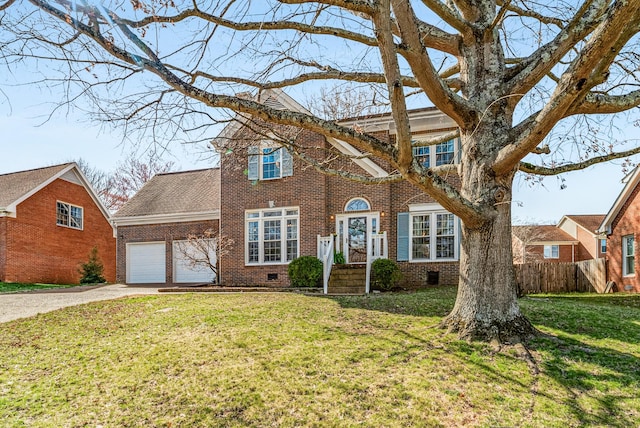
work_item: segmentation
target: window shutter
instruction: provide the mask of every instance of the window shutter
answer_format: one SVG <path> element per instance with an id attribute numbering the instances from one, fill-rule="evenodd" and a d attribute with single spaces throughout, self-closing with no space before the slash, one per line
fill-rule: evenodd
<path id="1" fill-rule="evenodd" d="M 282 177 L 293 176 L 293 157 L 289 150 L 283 147 L 279 150 L 281 150 L 282 168 L 281 173 L 282 171 Z"/>
<path id="2" fill-rule="evenodd" d="M 409 261 L 409 222 L 410 218 L 409 213 L 398 213 L 397 220 L 397 261 Z"/>
<path id="3" fill-rule="evenodd" d="M 259 179 L 259 147 L 255 146 L 251 146 L 247 148 L 248 158 L 248 179 L 253 181 Z"/>

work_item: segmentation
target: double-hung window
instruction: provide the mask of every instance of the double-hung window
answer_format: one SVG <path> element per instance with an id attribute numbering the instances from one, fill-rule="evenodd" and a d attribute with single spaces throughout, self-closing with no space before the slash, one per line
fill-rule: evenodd
<path id="1" fill-rule="evenodd" d="M 559 257 L 559 245 L 544 245 L 544 247 L 543 254 L 545 259 L 558 259 Z"/>
<path id="2" fill-rule="evenodd" d="M 622 250 L 623 276 L 631 276 L 635 275 L 635 250 L 634 235 L 628 235 L 622 237 Z"/>
<path id="3" fill-rule="evenodd" d="M 607 242 L 606 237 L 605 239 L 601 239 L 599 240 L 600 244 L 600 251 L 603 255 L 604 254 L 607 252 Z"/>
<path id="4" fill-rule="evenodd" d="M 58 201 L 56 209 L 57 213 L 56 220 L 57 225 L 68 227 L 81 230 L 83 229 L 83 208 L 81 207 Z"/>
<path id="5" fill-rule="evenodd" d="M 420 164 L 425 167 L 445 165 L 455 163 L 456 159 L 455 152 L 457 139 L 454 139 L 441 143 L 429 146 L 413 146 L 413 155 Z M 418 143 L 414 140 L 414 144 Z"/>
<path id="6" fill-rule="evenodd" d="M 245 259 L 247 265 L 270 264 L 280 264 L 287 263 L 298 257 L 299 251 L 299 209 L 295 207 L 245 211 L 245 215 L 246 231 L 245 229 L 246 244 Z"/>
<path id="7" fill-rule="evenodd" d="M 398 213 L 398 249 L 397 260 L 402 261 L 450 261 L 458 259 L 459 223 L 454 215 L 444 210 L 438 204 L 425 204 L 429 207 L 420 207 L 407 213 Z"/>
<path id="8" fill-rule="evenodd" d="M 273 180 L 293 175 L 293 159 L 291 154 L 287 149 L 268 142 L 264 142 L 259 146 L 253 146 L 248 148 L 248 166 L 247 173 L 249 180 Z"/>

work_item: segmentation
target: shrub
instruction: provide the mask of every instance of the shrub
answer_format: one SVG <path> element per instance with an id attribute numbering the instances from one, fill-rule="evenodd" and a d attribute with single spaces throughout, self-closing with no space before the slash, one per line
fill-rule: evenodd
<path id="1" fill-rule="evenodd" d="M 346 260 L 343 252 L 338 252 L 334 254 L 334 264 L 345 264 L 345 262 Z"/>
<path id="2" fill-rule="evenodd" d="M 318 287 L 322 278 L 323 270 L 323 264 L 319 259 L 313 256 L 302 256 L 293 260 L 288 267 L 288 274 L 292 287 Z"/>
<path id="3" fill-rule="evenodd" d="M 102 276 L 104 268 L 101 260 L 98 255 L 98 249 L 94 246 L 90 252 L 89 259 L 86 263 L 81 263 L 79 271 L 82 276 L 80 280 L 80 284 L 84 284 L 103 283 L 107 280 Z"/>
<path id="4" fill-rule="evenodd" d="M 371 279 L 374 289 L 385 290 L 390 290 L 402 279 L 403 275 L 398 266 L 397 263 L 389 259 L 377 259 L 372 263 L 371 272 Z"/>

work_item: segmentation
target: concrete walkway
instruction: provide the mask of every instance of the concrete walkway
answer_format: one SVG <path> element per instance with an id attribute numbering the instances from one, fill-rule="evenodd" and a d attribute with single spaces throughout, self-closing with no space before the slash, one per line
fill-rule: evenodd
<path id="1" fill-rule="evenodd" d="M 154 294 L 158 294 L 158 289 L 149 287 L 135 287 L 118 284 L 113 285 L 80 287 L 56 290 L 46 290 L 34 292 L 22 293 L 0 294 L 0 323 L 7 322 L 12 320 L 34 316 L 39 313 L 44 313 L 67 307 L 91 302 L 115 299 L 127 296 Z"/>

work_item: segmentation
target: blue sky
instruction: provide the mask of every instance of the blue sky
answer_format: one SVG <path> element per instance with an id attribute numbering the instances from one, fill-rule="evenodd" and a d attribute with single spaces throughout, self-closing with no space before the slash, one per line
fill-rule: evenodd
<path id="1" fill-rule="evenodd" d="M 4 173 L 46 166 L 82 158 L 92 166 L 105 171 L 113 171 L 119 162 L 135 149 L 131 142 L 122 143 L 122 135 L 89 121 L 81 112 L 60 112 L 45 121 L 56 98 L 29 87 L 15 87 L 0 85 L 0 127 L 2 134 L 0 141 L 0 173 Z M 520 223 L 529 221 L 555 223 L 565 214 L 606 214 L 622 187 L 623 170 L 617 163 L 592 166 L 587 170 L 563 174 L 565 189 L 560 188 L 560 181 L 555 177 L 544 178 L 543 185 L 531 186 L 520 177 L 514 182 L 514 193 L 513 218 Z M 204 152 L 202 147 L 187 147 L 176 145 L 161 156 L 164 161 L 173 161 L 179 170 L 204 168 L 212 166 L 212 161 Z M 142 156 L 147 143 L 143 141 L 137 153 Z M 638 129 L 629 124 L 629 133 L 637 133 Z"/>

